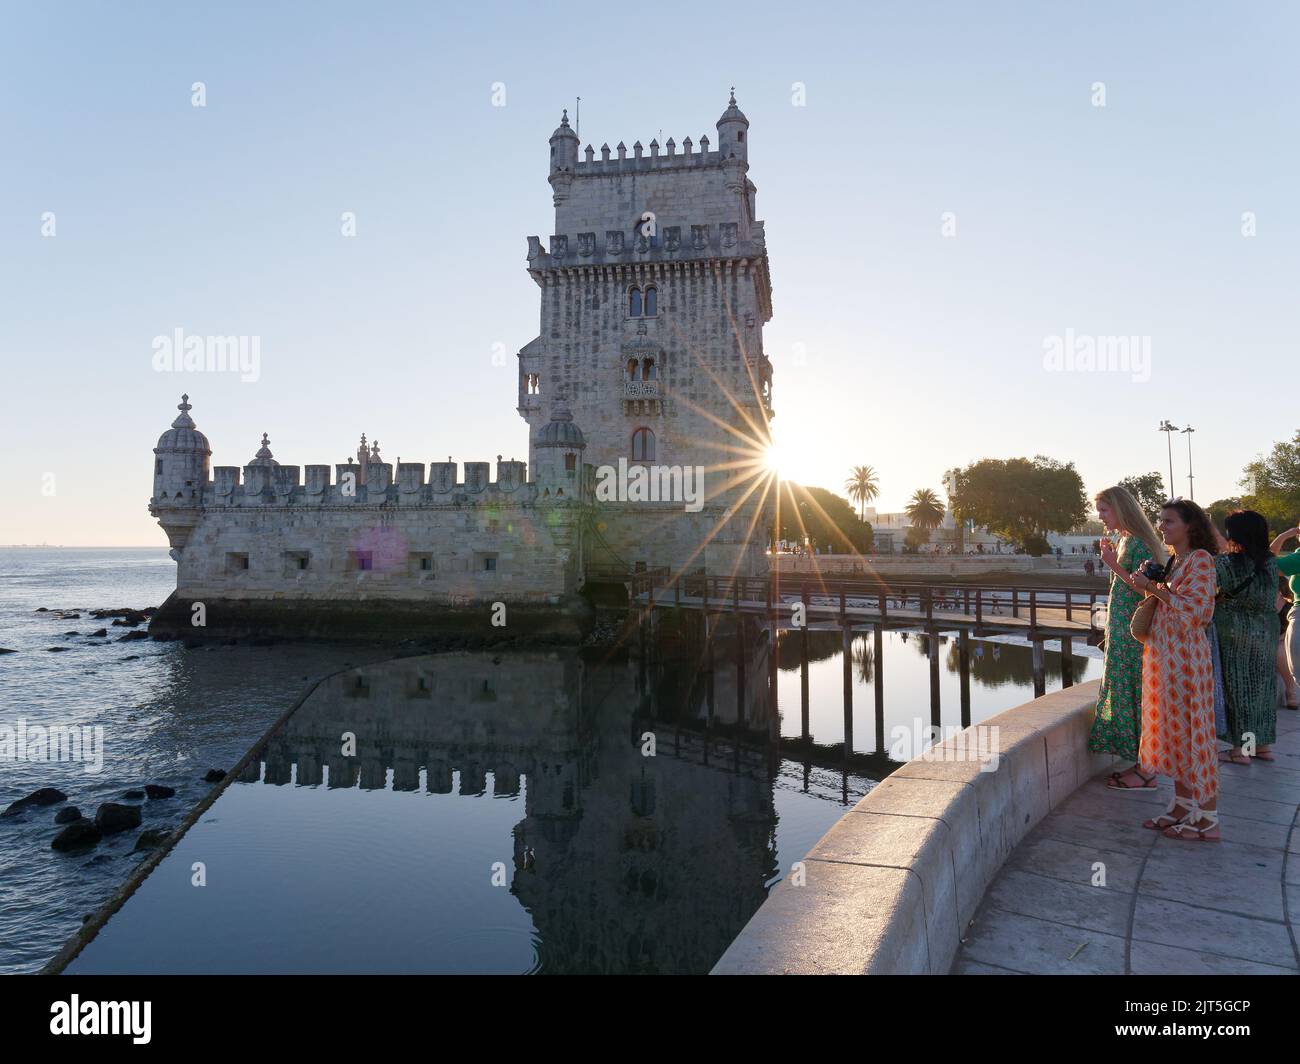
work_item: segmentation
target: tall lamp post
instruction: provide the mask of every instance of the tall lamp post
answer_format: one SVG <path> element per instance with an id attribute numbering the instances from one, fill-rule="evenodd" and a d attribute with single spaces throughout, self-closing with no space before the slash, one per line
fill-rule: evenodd
<path id="1" fill-rule="evenodd" d="M 1166 419 L 1159 425 L 1158 430 L 1166 433 L 1169 464 L 1169 498 L 1173 499 L 1175 496 L 1174 480 L 1172 462 L 1172 451 L 1171 434 L 1180 431 L 1176 426 Z"/>
<path id="2" fill-rule="evenodd" d="M 1192 466 L 1192 461 L 1191 434 L 1195 431 L 1193 427 L 1188 426 L 1181 430 L 1188 438 L 1188 467 L 1189 493 L 1190 497 L 1194 502 L 1194 488 Z"/>

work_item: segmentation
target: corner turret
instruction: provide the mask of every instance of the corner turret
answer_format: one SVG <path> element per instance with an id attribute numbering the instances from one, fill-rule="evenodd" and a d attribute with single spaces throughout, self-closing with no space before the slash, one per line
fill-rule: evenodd
<path id="1" fill-rule="evenodd" d="M 737 104 L 733 85 L 727 108 L 716 124 L 719 136 L 718 150 L 724 167 L 728 173 L 728 188 L 737 193 L 745 191 L 745 175 L 748 170 L 747 152 L 748 148 L 748 120 Z"/>
<path id="2" fill-rule="evenodd" d="M 203 499 L 203 492 L 208 480 L 211 452 L 207 438 L 197 428 L 189 413 L 188 395 L 183 395 L 179 415 L 159 439 L 154 451 L 155 457 L 153 487 L 150 509 L 168 535 L 174 553 L 183 547 L 191 530 L 197 522 Z"/>
<path id="3" fill-rule="evenodd" d="M 573 422 L 573 416 L 567 407 L 560 406 L 553 410 L 550 421 L 534 434 L 532 467 L 535 481 L 546 495 L 581 498 L 582 458 L 586 443 L 583 433 Z"/>
<path id="4" fill-rule="evenodd" d="M 549 181 L 553 189 L 553 204 L 558 207 L 568 196 L 578 162 L 579 138 L 569 125 L 566 108 L 563 113 L 561 122 L 550 138 L 550 172 Z"/>

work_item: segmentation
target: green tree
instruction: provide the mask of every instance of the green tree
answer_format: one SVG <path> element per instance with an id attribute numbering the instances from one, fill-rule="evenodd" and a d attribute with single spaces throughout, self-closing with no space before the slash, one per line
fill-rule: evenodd
<path id="1" fill-rule="evenodd" d="M 1072 463 L 1063 463 L 1041 455 L 1034 458 L 984 459 L 958 471 L 952 506 L 956 517 L 971 520 L 1030 553 L 1041 554 L 1046 548 L 1045 535 L 1050 532 L 1066 532 L 1079 526 L 1086 517 L 1087 503 L 1082 480 Z"/>
<path id="2" fill-rule="evenodd" d="M 1217 527 L 1222 530 L 1226 517 L 1234 511 L 1242 508 L 1242 500 L 1238 498 L 1229 498 L 1215 501 L 1206 508 L 1206 512 Z"/>
<path id="3" fill-rule="evenodd" d="M 931 531 L 917 525 L 907 528 L 904 539 L 905 547 L 915 552 L 921 547 L 930 543 Z"/>
<path id="4" fill-rule="evenodd" d="M 1119 481 L 1118 486 L 1123 487 L 1133 496 L 1149 519 L 1156 521 L 1163 503 L 1168 500 L 1164 478 L 1159 472 L 1152 472 L 1138 476 L 1126 477 Z"/>
<path id="5" fill-rule="evenodd" d="M 803 543 L 806 536 L 810 548 L 817 547 L 837 553 L 861 553 L 870 550 L 873 539 L 872 525 L 860 519 L 846 499 L 824 488 L 803 486 L 786 481 L 782 484 L 780 502 L 780 536 L 792 542 Z"/>
<path id="6" fill-rule="evenodd" d="M 860 517 L 865 521 L 865 507 L 877 497 L 879 492 L 877 477 L 873 467 L 868 465 L 854 466 L 845 485 L 849 498 L 858 503 L 860 508 Z"/>
<path id="7" fill-rule="evenodd" d="M 941 524 L 946 511 L 935 493 L 929 489 L 919 489 L 913 495 L 904 509 L 913 525 L 928 532 L 936 528 Z"/>
<path id="8" fill-rule="evenodd" d="M 1300 522 L 1300 430 L 1291 440 L 1276 443 L 1268 455 L 1259 457 L 1245 467 L 1242 483 L 1247 489 L 1241 500 L 1242 507 L 1256 510 L 1265 516 L 1275 534 Z"/>

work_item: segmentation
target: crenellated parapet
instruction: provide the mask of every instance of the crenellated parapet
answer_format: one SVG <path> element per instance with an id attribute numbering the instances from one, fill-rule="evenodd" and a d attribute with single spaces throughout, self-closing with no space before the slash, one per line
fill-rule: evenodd
<path id="1" fill-rule="evenodd" d="M 181 416 L 156 447 L 155 490 L 148 506 L 170 535 L 174 548 L 182 548 L 202 511 L 253 508 L 442 508 L 528 506 L 540 503 L 566 505 L 589 501 L 589 478 L 575 475 L 580 470 L 581 432 L 576 433 L 579 444 L 568 464 L 539 470 L 535 479 L 529 480 L 527 463 L 498 456 L 495 465 L 487 461 L 418 463 L 402 462 L 396 465 L 378 460 L 378 448 L 358 451 L 367 461 L 300 466 L 280 464 L 272 454 L 266 434 L 255 457 L 243 466 L 215 466 L 208 475 L 209 445 L 189 416 L 188 396 L 183 398 Z"/>
<path id="2" fill-rule="evenodd" d="M 702 221 L 698 223 L 657 225 L 654 236 L 617 229 L 551 235 L 546 246 L 537 235 L 528 237 L 528 268 L 530 272 L 564 268 L 631 267 L 647 263 L 703 263 L 712 260 L 761 260 L 767 253 L 763 221 L 748 223 L 746 234 L 741 232 L 741 222 Z"/>
<path id="3" fill-rule="evenodd" d="M 494 477 L 491 462 L 444 462 L 428 464 L 401 462 L 395 472 L 392 462 L 368 463 L 363 483 L 359 464 L 309 465 L 305 467 L 278 465 L 215 466 L 212 479 L 202 490 L 203 507 L 290 506 L 309 508 L 375 506 L 436 507 L 492 504 L 525 505 L 553 497 L 541 484 L 527 479 L 527 464 L 521 461 L 497 459 Z"/>

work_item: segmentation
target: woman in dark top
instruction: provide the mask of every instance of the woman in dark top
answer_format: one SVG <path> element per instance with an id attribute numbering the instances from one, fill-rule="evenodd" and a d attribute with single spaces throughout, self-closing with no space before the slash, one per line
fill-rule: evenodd
<path id="1" fill-rule="evenodd" d="M 1262 761 L 1274 761 L 1271 748 L 1276 736 L 1276 700 L 1275 657 L 1280 628 L 1276 608 L 1278 570 L 1271 552 L 1266 518 L 1256 512 L 1242 509 L 1228 516 L 1225 523 L 1226 547 L 1215 559 L 1218 591 L 1214 620 L 1221 651 L 1227 727 L 1218 737 L 1232 744 L 1232 750 L 1223 753 L 1219 760 L 1248 766 L 1252 756 L 1245 751 L 1253 747 L 1253 756 Z"/>

